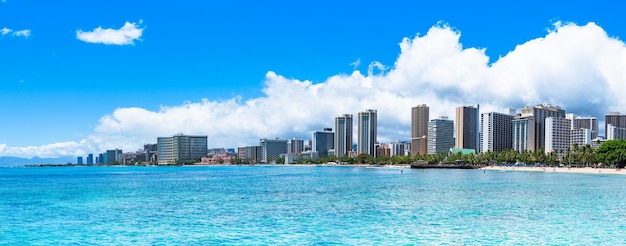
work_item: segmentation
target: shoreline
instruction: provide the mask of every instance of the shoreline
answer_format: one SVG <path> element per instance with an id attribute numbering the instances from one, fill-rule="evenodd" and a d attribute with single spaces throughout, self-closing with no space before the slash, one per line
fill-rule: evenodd
<path id="1" fill-rule="evenodd" d="M 344 167 L 355 167 L 398 168 L 410 168 L 410 164 L 336 164 L 329 163 L 325 164 L 202 164 L 180 165 L 111 165 L 93 164 L 95 165 L 87 164 L 34 164 L 18 166 L 10 166 L 16 168 L 27 168 L 50 167 L 136 167 L 194 167 L 225 166 L 251 166 L 274 167 Z"/>
<path id="2" fill-rule="evenodd" d="M 615 168 L 601 168 L 583 167 L 585 168 L 577 167 L 545 167 L 513 166 L 487 166 L 480 168 L 480 170 L 491 171 L 499 171 L 530 172 L 553 173 L 566 173 L 589 174 L 607 174 L 626 175 L 626 170 L 619 169 Z"/>

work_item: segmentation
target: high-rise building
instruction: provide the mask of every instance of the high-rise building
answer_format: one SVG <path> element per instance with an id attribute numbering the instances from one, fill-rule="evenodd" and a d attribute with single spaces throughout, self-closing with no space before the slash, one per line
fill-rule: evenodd
<path id="1" fill-rule="evenodd" d="M 525 151 L 535 151 L 536 149 L 535 145 L 536 141 L 536 128 L 535 118 L 532 116 L 517 116 L 513 121 L 513 149 L 518 152 Z"/>
<path id="2" fill-rule="evenodd" d="M 262 138 L 264 139 L 260 139 L 260 144 L 262 153 L 260 163 L 271 163 L 275 161 L 279 158 L 281 154 L 286 154 L 288 150 L 287 149 L 287 145 L 288 141 L 279 139 L 278 138 L 272 139 Z"/>
<path id="3" fill-rule="evenodd" d="M 108 164 L 122 163 L 121 160 L 122 150 L 116 149 L 112 150 L 107 150 L 106 152 L 105 159 L 106 159 L 105 163 Z"/>
<path id="4" fill-rule="evenodd" d="M 454 123 L 446 117 L 441 117 L 440 119 L 436 119 L 430 120 L 428 127 L 428 144 L 427 146 L 428 150 L 428 154 L 447 153 L 454 147 L 454 137 L 453 133 L 454 129 Z"/>
<path id="5" fill-rule="evenodd" d="M 543 104 L 530 107 L 522 108 L 521 113 L 521 117 L 529 116 L 533 116 L 535 120 L 535 149 L 543 148 L 545 145 L 545 119 L 549 117 L 559 118 L 565 118 L 565 111 L 559 107 L 554 106 L 547 104 Z"/>
<path id="6" fill-rule="evenodd" d="M 390 152 L 390 156 L 403 155 L 411 154 L 410 153 L 410 148 L 411 144 L 410 141 L 397 141 L 393 143 L 391 143 L 389 144 Z"/>
<path id="7" fill-rule="evenodd" d="M 514 116 L 512 115 L 494 112 L 481 114 L 481 124 L 480 151 L 483 152 L 492 151 L 490 152 L 501 151 L 513 148 L 513 124 Z"/>
<path id="8" fill-rule="evenodd" d="M 289 140 L 287 143 L 287 153 L 293 153 L 295 154 L 300 153 L 304 151 L 304 140 L 300 139 L 294 139 L 296 138 Z"/>
<path id="9" fill-rule="evenodd" d="M 426 104 L 422 104 L 416 106 L 411 109 L 411 145 L 410 154 L 412 155 L 423 154 L 421 155 L 427 154 L 427 138 L 428 134 L 429 114 L 429 108 Z"/>
<path id="10" fill-rule="evenodd" d="M 571 120 L 571 128 L 572 130 L 577 129 L 587 129 L 591 130 L 591 138 L 593 139 L 597 138 L 598 134 L 598 125 L 596 117 L 584 117 L 576 116 L 575 114 L 571 113 L 566 115 L 565 119 L 566 118 Z"/>
<path id="11" fill-rule="evenodd" d="M 207 136 L 197 136 L 178 134 L 171 137 L 157 137 L 158 161 L 159 164 L 174 164 L 178 161 L 184 160 L 199 159 L 207 156 Z"/>
<path id="12" fill-rule="evenodd" d="M 622 115 L 618 112 L 609 112 L 611 113 L 605 115 L 605 136 L 608 140 L 609 138 L 609 130 L 608 126 L 611 125 L 614 127 L 621 128 L 626 128 L 626 115 Z"/>
<path id="13" fill-rule="evenodd" d="M 335 118 L 335 140 L 334 138 L 335 155 L 338 157 L 346 156 L 352 151 L 353 139 L 353 118 L 352 114 L 345 114 Z"/>
<path id="14" fill-rule="evenodd" d="M 87 161 L 86 159 L 88 165 L 90 165 L 94 164 L 94 158 L 93 154 L 88 154 L 87 159 Z"/>
<path id="15" fill-rule="evenodd" d="M 564 118 L 547 117 L 545 120 L 545 144 L 544 149 L 545 153 L 549 153 L 554 152 L 560 157 L 564 157 L 567 151 L 571 144 L 571 120 Z"/>
<path id="16" fill-rule="evenodd" d="M 592 141 L 595 138 L 592 138 L 592 130 L 583 128 L 578 128 L 580 129 L 573 129 L 571 130 L 570 139 L 570 144 L 572 145 L 576 144 L 579 146 L 591 145 Z"/>
<path id="17" fill-rule="evenodd" d="M 456 148 L 470 149 L 479 150 L 479 138 L 480 140 L 479 131 L 480 133 L 479 107 L 467 106 L 461 106 L 456 108 Z"/>
<path id="18" fill-rule="evenodd" d="M 78 157 L 77 158 L 77 164 L 80 164 L 78 165 L 83 164 L 83 158 L 84 157 L 80 156 Z"/>
<path id="19" fill-rule="evenodd" d="M 613 126 L 612 124 L 608 124 L 607 126 L 606 133 L 606 139 L 609 140 L 626 139 L 626 128 Z"/>
<path id="20" fill-rule="evenodd" d="M 328 150 L 334 149 L 334 145 L 335 135 L 331 128 L 324 128 L 324 131 L 316 131 L 312 133 L 312 151 L 317 152 L 319 157 L 328 156 Z"/>
<path id="21" fill-rule="evenodd" d="M 244 147 L 240 147 L 238 148 L 237 157 L 242 160 L 246 160 L 250 162 L 251 163 L 259 163 L 261 159 L 262 153 L 262 147 L 260 146 L 246 146 Z"/>
<path id="22" fill-rule="evenodd" d="M 358 124 L 357 147 L 357 154 L 365 153 L 370 155 L 376 157 L 377 128 L 377 111 L 373 109 L 369 109 L 364 112 L 358 112 Z"/>

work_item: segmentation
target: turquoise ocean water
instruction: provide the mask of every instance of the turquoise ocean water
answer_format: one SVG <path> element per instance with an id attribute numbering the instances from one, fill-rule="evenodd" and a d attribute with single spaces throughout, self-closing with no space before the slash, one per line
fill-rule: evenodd
<path id="1" fill-rule="evenodd" d="M 396 245 L 401 244 L 434 245 L 626 245 L 626 176 L 511 172 L 471 170 L 420 170 L 384 168 L 340 167 L 265 167 L 229 166 L 225 167 L 63 167 L 41 168 L 0 168 L 0 245 L 98 245 L 123 244 L 144 245 L 237 244 L 288 245 L 301 244 L 336 245 Z"/>

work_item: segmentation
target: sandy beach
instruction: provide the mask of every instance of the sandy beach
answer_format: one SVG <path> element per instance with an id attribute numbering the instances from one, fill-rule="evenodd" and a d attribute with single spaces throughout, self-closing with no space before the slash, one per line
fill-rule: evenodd
<path id="1" fill-rule="evenodd" d="M 481 168 L 482 170 L 491 171 L 512 171 L 535 172 L 547 172 L 570 173 L 597 174 L 626 174 L 626 170 L 619 169 L 613 168 L 593 168 L 589 167 L 585 168 L 553 167 L 529 167 L 509 166 L 511 167 L 503 166 L 489 166 Z"/>

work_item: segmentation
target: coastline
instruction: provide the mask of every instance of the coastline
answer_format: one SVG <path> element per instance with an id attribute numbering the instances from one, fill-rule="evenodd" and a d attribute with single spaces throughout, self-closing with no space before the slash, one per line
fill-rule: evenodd
<path id="1" fill-rule="evenodd" d="M 555 173 L 566 173 L 589 174 L 607 174 L 626 175 L 626 170 L 619 169 L 613 168 L 597 168 L 587 167 L 583 168 L 577 167 L 540 167 L 518 166 L 488 166 L 480 168 L 481 170 L 490 171 L 510 171 L 533 172 L 537 172 L 546 173 L 550 172 Z"/>
<path id="2" fill-rule="evenodd" d="M 313 167 L 318 166 L 323 167 L 338 166 L 349 167 L 394 168 L 410 168 L 410 164 L 339 164 L 335 163 L 317 164 L 211 164 L 195 163 L 197 164 L 185 165 L 109 165 L 97 164 L 93 165 L 89 164 L 35 164 L 19 166 L 11 166 L 14 167 L 35 168 L 40 167 L 128 167 L 133 166 L 156 167 L 170 167 L 174 166 L 185 167 L 213 166 L 258 166 L 281 167 Z"/>

